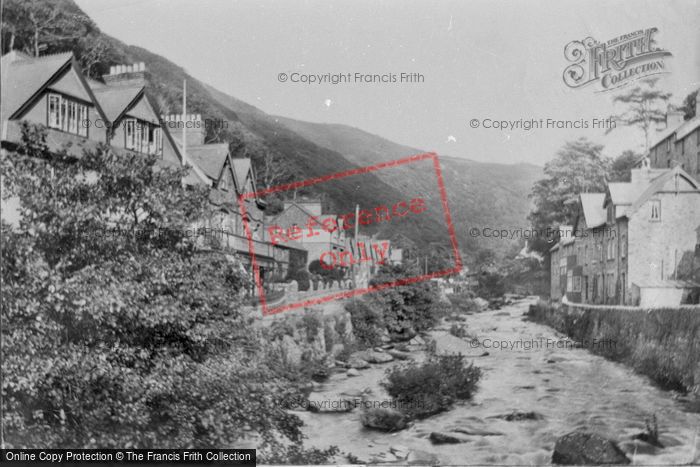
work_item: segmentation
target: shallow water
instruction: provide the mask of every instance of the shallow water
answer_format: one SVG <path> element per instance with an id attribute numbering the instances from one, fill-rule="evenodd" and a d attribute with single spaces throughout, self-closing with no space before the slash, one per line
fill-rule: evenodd
<path id="1" fill-rule="evenodd" d="M 550 463 L 555 439 L 575 429 L 586 429 L 619 441 L 629 440 L 632 435 L 644 431 L 645 419 L 656 413 L 661 441 L 667 446 L 653 454 L 628 454 L 635 464 L 687 464 L 700 456 L 700 414 L 687 412 L 671 393 L 655 386 L 650 379 L 634 373 L 628 368 L 570 345 L 562 347 L 565 337 L 548 327 L 521 320 L 530 302 L 521 302 L 503 309 L 468 316 L 467 328 L 483 345 L 472 344 L 470 339 L 458 340 L 442 329 L 432 333 L 442 346 L 461 351 L 485 371 L 472 401 L 454 406 L 452 410 L 415 422 L 408 428 L 396 433 L 388 433 L 362 428 L 359 408 L 347 413 L 326 413 L 296 412 L 304 421 L 308 445 L 318 447 L 337 446 L 345 453 L 351 453 L 364 462 L 382 462 L 382 454 L 395 447 L 434 453 L 443 464 L 501 464 L 538 465 Z M 370 388 L 372 400 L 382 401 L 390 399 L 378 384 L 387 368 L 395 362 L 364 369 L 357 378 L 335 373 L 319 390 L 330 399 L 343 392 L 351 394 Z M 432 431 L 449 431 L 455 427 L 474 428 L 503 433 L 498 436 L 470 436 L 468 443 L 435 445 L 428 438 Z M 540 420 L 509 421 L 492 417 L 516 411 L 535 411 L 544 417 Z M 520 348 L 494 349 L 493 341 L 505 341 Z M 534 339 L 542 347 L 526 350 L 523 346 Z M 425 357 L 422 353 L 414 353 L 418 359 Z M 489 355 L 479 357 L 485 350 Z"/>

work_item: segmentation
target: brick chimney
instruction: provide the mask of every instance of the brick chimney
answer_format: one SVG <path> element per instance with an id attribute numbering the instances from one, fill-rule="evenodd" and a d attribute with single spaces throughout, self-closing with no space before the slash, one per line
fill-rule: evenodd
<path id="1" fill-rule="evenodd" d="M 140 62 L 129 65 L 116 65 L 110 67 L 110 73 L 106 75 L 103 75 L 103 79 L 107 85 L 128 86 L 141 86 L 146 85 L 148 76 L 144 62 Z"/>
<path id="2" fill-rule="evenodd" d="M 169 132 L 176 141 L 181 144 L 183 127 L 186 132 L 186 145 L 189 147 L 203 145 L 206 137 L 206 126 L 200 114 L 187 114 L 184 119 L 182 114 L 161 115 L 163 125 L 167 127 Z"/>

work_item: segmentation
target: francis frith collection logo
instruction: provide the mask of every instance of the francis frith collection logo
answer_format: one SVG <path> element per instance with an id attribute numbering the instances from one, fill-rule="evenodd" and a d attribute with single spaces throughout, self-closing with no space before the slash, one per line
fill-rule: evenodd
<path id="1" fill-rule="evenodd" d="M 600 87 L 599 91 L 608 91 L 622 87 L 632 82 L 649 76 L 668 72 L 665 59 L 671 56 L 670 52 L 658 46 L 655 36 L 659 29 L 655 27 L 636 31 L 616 37 L 605 42 L 600 42 L 591 37 L 570 42 L 564 48 L 565 58 L 572 63 L 565 68 L 563 75 L 563 79 L 566 85 L 572 88 L 578 88 L 588 85 L 596 84 Z"/>

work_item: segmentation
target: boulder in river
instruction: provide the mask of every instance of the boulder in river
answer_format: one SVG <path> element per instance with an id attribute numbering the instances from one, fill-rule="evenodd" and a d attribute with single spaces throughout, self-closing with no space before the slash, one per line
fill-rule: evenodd
<path id="1" fill-rule="evenodd" d="M 517 410 L 507 414 L 498 415 L 490 418 L 498 418 L 502 419 L 506 421 L 513 421 L 536 420 L 540 420 L 544 419 L 544 416 L 536 412 L 532 411 L 517 411 Z"/>
<path id="2" fill-rule="evenodd" d="M 401 360 L 406 360 L 410 358 L 411 358 L 411 354 L 409 352 L 405 352 L 400 350 L 391 349 L 386 352 L 394 358 L 394 359 Z"/>
<path id="3" fill-rule="evenodd" d="M 385 363 L 393 361 L 394 359 L 391 355 L 385 352 L 380 352 L 373 350 L 364 350 L 366 351 L 355 352 L 350 358 L 356 358 L 371 363 Z"/>
<path id="4" fill-rule="evenodd" d="M 370 367 L 369 363 L 366 361 L 360 358 L 354 357 L 350 357 L 347 363 L 350 368 L 355 369 L 365 369 Z"/>
<path id="5" fill-rule="evenodd" d="M 357 369 L 351 368 L 349 369 L 348 369 L 346 373 L 348 377 L 355 377 L 360 376 L 360 372 Z"/>
<path id="6" fill-rule="evenodd" d="M 407 456 L 406 460 L 409 465 L 435 465 L 439 464 L 439 460 L 437 456 L 431 453 L 423 451 L 417 450 L 413 450 Z"/>
<path id="7" fill-rule="evenodd" d="M 406 416 L 397 410 L 388 408 L 371 408 L 362 413 L 361 418 L 362 425 L 366 427 L 384 431 L 398 431 L 408 427 L 408 420 Z"/>
<path id="8" fill-rule="evenodd" d="M 552 457 L 552 463 L 566 465 L 579 465 L 630 464 L 630 460 L 615 442 L 593 433 L 577 431 L 567 434 L 557 439 Z"/>
<path id="9" fill-rule="evenodd" d="M 503 436 L 504 433 L 497 431 L 493 431 L 470 427 L 457 427 L 453 431 L 464 434 L 472 436 Z"/>
<path id="10" fill-rule="evenodd" d="M 473 299 L 473 304 L 477 311 L 483 311 L 487 309 L 489 305 L 489 302 L 482 298 L 478 297 Z"/>
<path id="11" fill-rule="evenodd" d="M 356 403 L 350 398 L 346 397 L 342 397 L 339 395 L 333 395 L 318 393 L 311 393 L 307 399 L 309 411 L 319 413 L 339 413 L 348 412 L 354 409 Z"/>
<path id="12" fill-rule="evenodd" d="M 406 459 L 407 455 L 408 457 L 409 452 L 408 448 L 402 445 L 395 445 L 390 447 L 390 452 L 393 454 L 399 459 L 401 460 Z"/>
<path id="13" fill-rule="evenodd" d="M 432 432 L 429 438 L 432 443 L 437 444 L 455 444 L 464 443 L 470 441 L 468 437 L 462 434 L 453 432 Z"/>

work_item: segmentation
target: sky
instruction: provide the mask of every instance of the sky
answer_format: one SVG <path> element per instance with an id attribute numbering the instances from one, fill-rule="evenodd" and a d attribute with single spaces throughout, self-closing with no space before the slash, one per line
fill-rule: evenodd
<path id="1" fill-rule="evenodd" d="M 628 149 L 643 150 L 644 136 L 639 130 L 618 127 L 606 135 L 604 119 L 623 108 L 612 104 L 613 92 L 600 92 L 600 87 L 569 88 L 561 78 L 568 63 L 563 50 L 569 42 L 591 37 L 602 42 L 636 31 L 657 27 L 656 44 L 671 53 L 658 86 L 673 93 L 676 104 L 700 85 L 700 1 L 538 0 L 439 1 L 417 0 L 128 0 L 77 0 L 78 5 L 107 33 L 129 44 L 145 47 L 185 68 L 192 76 L 271 114 L 314 122 L 347 124 L 418 149 L 486 162 L 546 164 L 565 142 L 583 136 L 605 145 L 604 154 L 613 157 Z M 491 121 L 522 120 L 585 122 L 590 128 L 495 129 Z M 399 82 L 402 73 L 420 73 L 422 82 L 355 83 L 356 74 L 393 74 Z M 311 84 L 291 81 L 326 74 L 351 74 L 352 82 Z"/>

